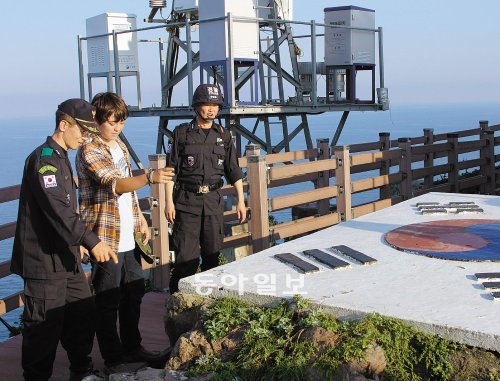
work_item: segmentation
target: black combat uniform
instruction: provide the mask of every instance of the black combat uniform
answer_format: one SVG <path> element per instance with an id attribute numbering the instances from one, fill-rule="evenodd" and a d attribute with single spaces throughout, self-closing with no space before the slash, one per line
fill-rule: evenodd
<path id="1" fill-rule="evenodd" d="M 24 325 L 22 362 L 25 380 L 47 380 L 51 375 L 57 347 L 59 339 L 68 354 L 71 371 L 84 372 L 91 364 L 90 353 L 92 348 L 94 332 L 93 313 L 94 309 L 89 286 L 81 266 L 79 244 L 91 249 L 99 242 L 99 238 L 80 221 L 77 212 L 76 186 L 66 150 L 63 149 L 49 136 L 46 142 L 29 155 L 25 163 L 19 201 L 19 210 L 10 271 L 24 278 L 25 306 L 23 316 Z"/>
<path id="2" fill-rule="evenodd" d="M 223 184 L 222 175 L 232 184 L 243 177 L 242 171 L 238 164 L 235 148 L 232 142 L 230 133 L 214 122 L 208 131 L 198 127 L 194 122 L 179 125 L 174 131 L 169 165 L 175 169 L 177 175 L 174 190 L 174 203 L 176 212 L 172 238 L 173 248 L 176 254 L 174 267 L 170 283 L 170 291 L 175 293 L 178 289 L 178 283 L 179 279 L 195 274 L 199 263 L 200 249 L 202 261 L 201 268 L 205 271 L 218 265 L 218 256 L 223 240 L 223 223 L 224 199 L 219 189 Z"/>

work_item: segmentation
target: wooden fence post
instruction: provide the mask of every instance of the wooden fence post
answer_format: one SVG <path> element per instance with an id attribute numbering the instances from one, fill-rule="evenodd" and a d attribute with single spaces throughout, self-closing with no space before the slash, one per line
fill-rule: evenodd
<path id="1" fill-rule="evenodd" d="M 486 163 L 481 167 L 481 175 L 486 177 L 487 181 L 485 184 L 481 184 L 480 189 L 480 193 L 483 194 L 495 195 L 496 193 L 495 161 L 494 157 L 495 155 L 494 131 L 491 131 L 489 127 L 488 121 L 479 121 L 480 129 L 480 138 L 484 141 L 484 145 L 480 152 L 480 158 L 485 159 Z"/>
<path id="2" fill-rule="evenodd" d="M 400 185 L 400 193 L 404 200 L 407 200 L 413 197 L 413 192 L 412 161 L 411 142 L 410 138 L 398 138 L 398 146 L 402 151 L 402 156 L 400 160 L 400 171 L 402 174 L 402 181 Z"/>
<path id="3" fill-rule="evenodd" d="M 459 134 L 455 133 L 447 133 L 447 140 L 450 146 L 448 153 L 448 163 L 450 167 L 448 178 L 448 183 L 450 187 L 450 193 L 456 193 L 460 191 L 459 182 L 458 159 L 458 142 Z"/>
<path id="4" fill-rule="evenodd" d="M 318 160 L 330 159 L 330 153 L 329 138 L 322 138 L 316 140 L 318 152 Z M 318 172 L 318 177 L 317 181 L 316 188 L 321 188 L 328 187 L 330 183 L 330 171 L 326 171 Z M 330 207 L 330 203 L 329 199 L 318 200 L 318 215 L 325 215 L 329 213 Z"/>
<path id="5" fill-rule="evenodd" d="M 154 289 L 165 290 L 169 288 L 170 276 L 170 257 L 169 244 L 168 223 L 165 214 L 165 203 L 166 186 L 163 184 L 151 184 L 151 191 L 152 200 L 151 209 L 151 218 L 153 230 L 153 254 L 158 258 L 158 262 L 152 270 L 152 284 Z M 162 154 L 148 155 L 151 168 L 157 169 L 166 167 L 166 155 Z"/>
<path id="6" fill-rule="evenodd" d="M 249 229 L 252 239 L 252 252 L 254 253 L 265 249 L 270 246 L 269 227 L 269 205 L 267 183 L 268 183 L 267 168 L 265 155 L 260 155 L 260 149 L 255 145 L 250 145 L 246 147 L 247 165 L 248 199 L 248 205 L 250 209 Z"/>
<path id="7" fill-rule="evenodd" d="M 380 147 L 380 151 L 386 151 L 390 150 L 390 132 L 380 132 L 379 135 Z M 380 187 L 379 194 L 379 199 L 381 200 L 391 198 L 391 192 L 389 184 L 384 186 Z M 385 160 L 381 162 L 380 176 L 390 175 L 390 170 L 391 160 Z"/>
<path id="8" fill-rule="evenodd" d="M 425 128 L 423 131 L 425 139 L 424 145 L 433 145 L 434 141 L 434 129 L 429 128 Z M 424 160 L 424 167 L 429 168 L 433 167 L 434 163 L 434 153 L 426 153 Z M 433 175 L 426 175 L 424 178 L 424 188 L 427 189 L 432 188 L 434 184 L 434 179 Z"/>
<path id="9" fill-rule="evenodd" d="M 337 211 L 340 217 L 340 222 L 351 220 L 353 216 L 352 215 L 351 180 L 350 163 L 349 146 L 345 145 L 346 146 L 335 146 L 333 148 L 337 162 L 337 168 L 335 172 L 336 184 L 338 188 L 337 205 Z"/>

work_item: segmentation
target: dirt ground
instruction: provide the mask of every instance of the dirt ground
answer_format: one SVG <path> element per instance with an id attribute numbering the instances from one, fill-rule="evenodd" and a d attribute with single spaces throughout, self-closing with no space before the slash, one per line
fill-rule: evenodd
<path id="1" fill-rule="evenodd" d="M 458 351 L 450 359 L 455 371 L 451 381 L 500 381 L 500 354 L 476 348 L 466 348 Z"/>

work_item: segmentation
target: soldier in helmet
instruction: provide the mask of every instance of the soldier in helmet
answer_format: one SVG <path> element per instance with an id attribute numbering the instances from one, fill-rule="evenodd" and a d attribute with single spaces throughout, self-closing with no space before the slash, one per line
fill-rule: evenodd
<path id="1" fill-rule="evenodd" d="M 236 208 L 240 224 L 246 219 L 242 179 L 243 175 L 237 160 L 236 151 L 229 132 L 214 121 L 223 103 L 223 97 L 217 85 L 202 84 L 194 91 L 192 104 L 197 116 L 189 123 L 185 123 L 176 127 L 173 133 L 173 142 L 170 155 L 170 166 L 175 168 L 176 181 L 167 184 L 165 217 L 173 224 L 172 242 L 176 257 L 170 282 L 171 293 L 178 291 L 178 282 L 182 278 L 195 274 L 201 259 L 201 267 L 202 271 L 218 266 L 218 258 L 223 239 L 223 219 L 224 205 L 223 196 L 219 190 L 223 184 L 222 175 L 236 188 L 238 202 Z"/>

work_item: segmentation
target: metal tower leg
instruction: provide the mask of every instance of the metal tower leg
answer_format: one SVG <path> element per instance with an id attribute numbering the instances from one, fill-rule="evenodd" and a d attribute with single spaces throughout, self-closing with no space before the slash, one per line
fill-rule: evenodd
<path id="1" fill-rule="evenodd" d="M 278 88 L 280 100 L 281 104 L 285 102 L 284 96 L 283 79 L 282 67 L 281 63 L 280 50 L 280 44 L 278 34 L 278 26 L 276 22 L 272 22 L 273 33 L 274 51 L 275 55 L 276 69 L 278 78 Z M 273 0 L 273 18 L 277 19 L 276 4 Z"/>
<path id="2" fill-rule="evenodd" d="M 167 128 L 169 120 L 168 118 L 164 117 L 160 117 L 159 119 L 158 130 L 157 141 L 156 150 L 156 154 L 166 153 L 166 148 L 164 138 L 166 135 L 167 137 L 172 134 L 171 133 Z M 167 143 L 168 145 L 168 140 Z"/>
<path id="3" fill-rule="evenodd" d="M 344 111 L 340 120 L 336 131 L 332 139 L 331 146 L 336 146 L 339 139 L 344 126 L 346 122 L 347 118 L 349 114 L 349 111 Z"/>
<path id="4" fill-rule="evenodd" d="M 302 127 L 303 127 L 306 144 L 306 145 L 308 149 L 312 149 L 313 147 L 313 145 L 309 127 L 307 116 L 306 114 L 301 114 Z"/>
<path id="5" fill-rule="evenodd" d="M 272 153 L 272 145 L 270 129 L 269 117 L 266 115 L 263 119 L 264 123 L 266 140 L 266 152 L 268 153 Z"/>
<path id="6" fill-rule="evenodd" d="M 133 149 L 127 138 L 125 136 L 123 132 L 122 131 L 119 135 L 120 138 L 126 146 L 128 150 L 130 155 L 135 163 L 139 169 L 143 169 L 145 168 L 138 156 Z"/>

